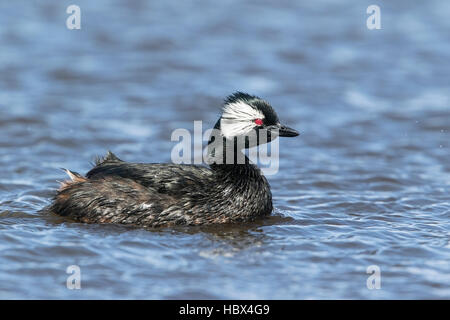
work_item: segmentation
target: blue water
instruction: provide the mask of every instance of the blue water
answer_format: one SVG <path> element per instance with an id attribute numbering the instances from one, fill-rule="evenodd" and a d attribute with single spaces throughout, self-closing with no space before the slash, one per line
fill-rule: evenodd
<path id="1" fill-rule="evenodd" d="M 81 299 L 229 298 L 238 299 L 365 299 L 450 298 L 450 41 L 450 1 L 310 1 L 205 1 L 37 1 L 0 1 L 0 298 Z M 283 121 L 302 132 L 298 138 L 280 140 L 280 166 L 278 174 L 269 177 L 274 199 L 274 217 L 247 225 L 149 230 L 118 226 L 75 223 L 40 211 L 50 203 L 59 181 L 65 179 L 62 167 L 85 173 L 91 168 L 90 161 L 110 149 L 125 160 L 135 162 L 169 162 L 174 143 L 169 138 L 175 128 L 193 129 L 193 120 L 203 120 L 204 128 L 215 125 L 223 98 L 236 90 L 248 91 L 270 101 Z M 82 14 L 81 30 L 66 29 L 66 7 L 71 4 L 79 4 Z M 366 29 L 366 8 L 373 3 L 381 7 L 381 30 Z M 66 267 L 77 264 L 81 270 L 81 290 L 68 290 Z M 380 268 L 381 289 L 367 288 L 367 267 L 373 265 Z"/>

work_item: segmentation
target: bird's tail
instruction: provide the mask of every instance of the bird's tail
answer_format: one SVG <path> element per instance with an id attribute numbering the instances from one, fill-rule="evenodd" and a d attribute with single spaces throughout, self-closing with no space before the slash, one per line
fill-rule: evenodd
<path id="1" fill-rule="evenodd" d="M 63 168 L 60 168 L 69 176 L 70 180 L 67 180 L 60 182 L 60 187 L 59 191 L 60 191 L 66 188 L 75 183 L 78 183 L 87 181 L 87 178 L 83 176 L 76 172 Z"/>

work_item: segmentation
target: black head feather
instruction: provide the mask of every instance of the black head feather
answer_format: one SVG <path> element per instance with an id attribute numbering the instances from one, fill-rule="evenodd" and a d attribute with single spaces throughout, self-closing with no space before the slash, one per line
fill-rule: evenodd
<path id="1" fill-rule="evenodd" d="M 268 102 L 257 96 L 252 95 L 242 92 L 238 91 L 228 96 L 225 100 L 225 104 L 235 103 L 239 101 L 243 101 L 247 104 L 260 111 L 264 114 L 265 120 L 265 125 L 274 125 L 279 123 L 279 119 L 274 109 Z"/>

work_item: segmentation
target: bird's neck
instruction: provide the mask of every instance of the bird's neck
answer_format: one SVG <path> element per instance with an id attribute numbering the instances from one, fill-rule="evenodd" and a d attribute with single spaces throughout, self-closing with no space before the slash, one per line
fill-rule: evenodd
<path id="1" fill-rule="evenodd" d="M 248 157 L 242 152 L 242 146 L 239 145 L 236 138 L 232 140 L 227 139 L 221 134 L 220 129 L 221 122 L 219 118 L 214 127 L 214 132 L 211 136 L 208 143 L 208 153 L 207 162 L 213 170 L 217 172 L 220 175 L 230 176 L 231 175 L 245 179 L 251 177 L 257 177 L 261 176 L 260 170 L 256 165 L 252 164 Z"/>
<path id="2" fill-rule="evenodd" d="M 245 179 L 253 177 L 261 176 L 260 170 L 256 165 L 252 164 L 248 157 L 240 150 L 235 142 L 222 137 L 222 143 L 220 144 L 209 143 L 208 148 L 208 163 L 213 170 L 222 175 L 231 176 L 231 175 Z"/>
<path id="3" fill-rule="evenodd" d="M 267 215 L 271 213 L 273 208 L 272 203 L 272 197 L 269 184 L 267 180 L 256 165 L 252 164 L 246 155 L 238 148 L 236 143 L 227 139 L 222 136 L 214 137 L 222 140 L 222 145 L 213 143 L 212 137 L 208 144 L 208 163 L 215 174 L 218 182 L 216 185 L 218 189 L 215 194 L 223 195 L 227 201 L 231 201 L 233 208 L 242 215 L 252 217 Z"/>

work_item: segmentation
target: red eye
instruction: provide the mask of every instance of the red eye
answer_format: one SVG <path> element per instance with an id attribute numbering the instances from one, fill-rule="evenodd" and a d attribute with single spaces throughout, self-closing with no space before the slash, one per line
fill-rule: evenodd
<path id="1" fill-rule="evenodd" d="M 256 119 L 255 118 L 254 123 L 259 126 L 263 125 L 263 120 L 261 119 Z"/>

